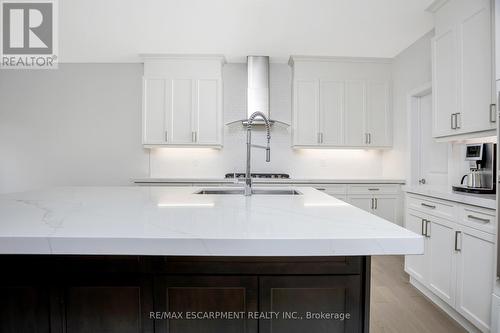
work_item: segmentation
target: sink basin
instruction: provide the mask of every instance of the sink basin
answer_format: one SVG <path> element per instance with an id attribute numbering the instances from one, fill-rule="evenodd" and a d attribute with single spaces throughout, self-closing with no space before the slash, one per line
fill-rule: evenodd
<path id="1" fill-rule="evenodd" d="M 251 190 L 253 195 L 300 195 L 303 194 L 293 189 L 255 189 Z M 202 189 L 202 190 L 195 192 L 195 194 L 216 195 L 244 195 L 244 189 Z"/>

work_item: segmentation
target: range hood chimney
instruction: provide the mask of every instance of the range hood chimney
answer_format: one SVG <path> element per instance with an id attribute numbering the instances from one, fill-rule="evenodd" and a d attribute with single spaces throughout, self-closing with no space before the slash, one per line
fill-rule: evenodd
<path id="1" fill-rule="evenodd" d="M 259 111 L 263 113 L 270 120 L 269 105 L 269 56 L 248 56 L 247 59 L 247 118 L 249 118 L 254 112 Z M 264 124 L 263 119 L 260 117 L 256 117 L 254 124 Z"/>

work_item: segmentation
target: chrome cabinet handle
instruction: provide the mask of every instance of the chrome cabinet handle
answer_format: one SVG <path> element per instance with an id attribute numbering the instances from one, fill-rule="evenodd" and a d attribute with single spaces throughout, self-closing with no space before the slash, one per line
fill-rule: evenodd
<path id="1" fill-rule="evenodd" d="M 458 238 L 461 233 L 461 231 L 455 231 L 455 238 L 454 247 L 455 251 L 460 252 L 461 250 L 462 249 L 458 247 Z"/>
<path id="2" fill-rule="evenodd" d="M 368 133 L 365 133 L 365 144 L 368 144 Z"/>
<path id="3" fill-rule="evenodd" d="M 421 235 L 424 236 L 425 236 L 424 226 L 426 225 L 425 222 L 426 220 L 425 219 L 421 219 Z"/>
<path id="4" fill-rule="evenodd" d="M 490 115 L 489 113 L 490 118 L 490 122 L 495 123 L 496 123 L 496 104 L 490 104 Z"/>
<path id="5" fill-rule="evenodd" d="M 420 205 L 428 208 L 435 209 L 436 207 L 436 206 L 424 203 L 420 203 L 422 204 Z"/>
<path id="6" fill-rule="evenodd" d="M 316 190 L 322 191 L 326 191 L 326 189 L 324 188 L 316 188 Z"/>
<path id="7" fill-rule="evenodd" d="M 472 215 L 467 215 L 467 218 L 479 221 L 485 223 L 490 223 L 490 219 L 482 218 Z"/>
<path id="8" fill-rule="evenodd" d="M 378 199 L 376 198 L 374 198 L 375 204 L 375 209 L 374 207 L 375 211 L 378 207 Z"/>
<path id="9" fill-rule="evenodd" d="M 451 125 L 450 123 L 450 128 L 452 129 L 456 129 L 455 125 L 454 124 L 454 120 L 455 114 L 451 114 L 450 117 Z"/>
<path id="10" fill-rule="evenodd" d="M 164 136 L 165 134 L 164 140 L 165 138 L 165 142 L 168 142 L 168 131 L 165 131 Z"/>
<path id="11" fill-rule="evenodd" d="M 431 238 L 430 232 L 430 228 L 429 228 L 431 221 L 427 220 L 425 222 L 425 236 L 429 238 Z"/>
<path id="12" fill-rule="evenodd" d="M 381 189 L 377 188 L 368 188 L 369 191 L 378 191 Z"/>
<path id="13" fill-rule="evenodd" d="M 374 198 L 371 198 L 371 208 L 373 211 L 375 203 L 374 202 Z"/>
<path id="14" fill-rule="evenodd" d="M 455 129 L 460 129 L 461 127 L 461 113 L 456 113 L 455 116 Z"/>
<path id="15" fill-rule="evenodd" d="M 195 136 L 195 132 L 193 130 L 192 132 L 192 139 L 191 137 L 192 142 L 196 142 Z"/>
<path id="16" fill-rule="evenodd" d="M 321 142 L 321 134 L 319 131 L 317 134 L 317 143 L 320 144 Z"/>

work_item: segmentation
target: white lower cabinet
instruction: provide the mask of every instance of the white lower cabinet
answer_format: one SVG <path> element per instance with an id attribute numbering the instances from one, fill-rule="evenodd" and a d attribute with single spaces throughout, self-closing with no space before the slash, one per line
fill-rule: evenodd
<path id="1" fill-rule="evenodd" d="M 454 208 L 455 215 L 450 220 L 433 215 L 426 210 L 424 205 L 421 209 L 407 208 L 405 218 L 405 227 L 425 237 L 424 255 L 405 256 L 405 271 L 414 279 L 447 304 L 454 311 L 480 330 L 489 333 L 491 324 L 491 301 L 494 271 L 494 234 L 480 230 L 484 225 L 458 218 L 475 207 L 449 202 Z M 429 198 L 414 197 L 407 197 L 407 203 L 425 199 L 427 203 L 433 201 Z M 436 201 L 435 206 L 441 203 Z M 438 216 L 439 211 L 435 211 Z"/>
<path id="2" fill-rule="evenodd" d="M 458 240 L 457 273 L 457 288 L 456 307 L 457 311 L 483 331 L 488 331 L 490 327 L 491 317 L 491 300 L 494 271 L 494 267 L 493 263 L 495 246 L 494 241 L 494 235 L 490 234 L 463 226 L 457 236 Z"/>
<path id="3" fill-rule="evenodd" d="M 398 222 L 397 221 L 399 201 L 399 196 L 395 194 L 393 195 L 385 195 L 363 194 L 349 194 L 348 200 L 352 205 L 371 213 L 394 223 Z"/>

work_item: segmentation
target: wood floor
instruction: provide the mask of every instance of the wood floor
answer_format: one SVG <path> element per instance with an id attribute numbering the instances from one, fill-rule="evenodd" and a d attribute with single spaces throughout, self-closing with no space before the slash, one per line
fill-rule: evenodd
<path id="1" fill-rule="evenodd" d="M 378 257 L 372 257 L 372 278 L 370 332 L 373 333 L 423 333 L 466 332 L 462 327 L 426 298 L 416 289 L 410 285 L 408 276 L 403 270 L 404 257 L 400 256 L 380 256 Z"/>

